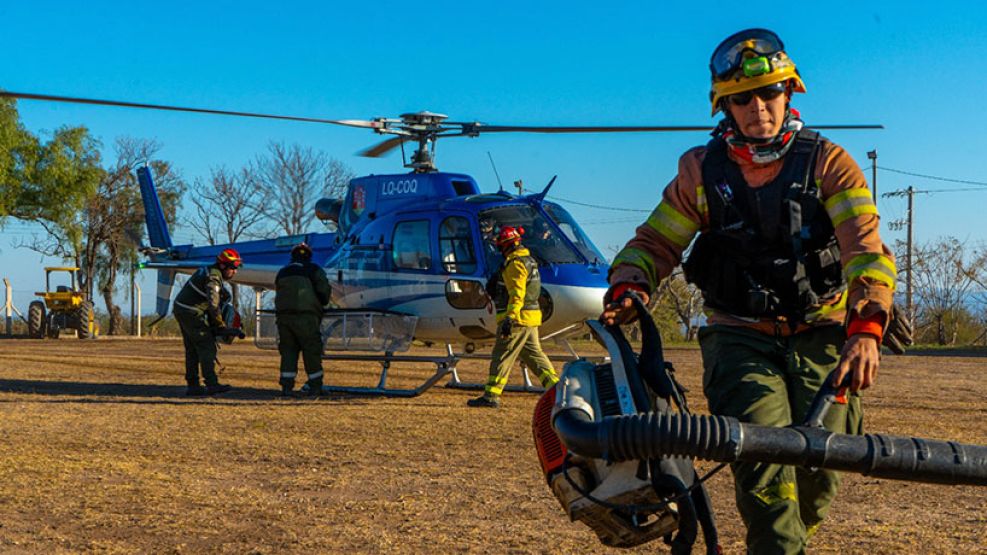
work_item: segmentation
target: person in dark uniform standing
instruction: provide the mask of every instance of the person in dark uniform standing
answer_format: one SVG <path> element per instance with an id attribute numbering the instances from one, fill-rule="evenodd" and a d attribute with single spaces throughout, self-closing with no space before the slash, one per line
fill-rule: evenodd
<path id="1" fill-rule="evenodd" d="M 278 346 L 281 357 L 280 372 L 280 383 L 283 396 L 291 396 L 297 372 L 298 357 L 301 352 L 308 381 L 308 395 L 315 396 L 321 395 L 323 382 L 323 371 L 321 363 L 322 343 L 320 325 L 324 307 L 329 303 L 331 291 L 327 276 L 321 267 L 311 262 L 312 250 L 306 243 L 295 245 L 291 252 L 291 262 L 280 270 L 276 277 L 275 285 L 276 293 L 275 297 L 276 319 L 279 340 Z"/>
<path id="2" fill-rule="evenodd" d="M 538 302 L 541 289 L 540 275 L 537 262 L 520 242 L 524 229 L 507 226 L 502 228 L 494 240 L 504 257 L 504 262 L 488 285 L 488 294 L 493 300 L 497 312 L 498 334 L 491 355 L 491 363 L 484 395 L 466 402 L 469 407 L 499 408 L 500 398 L 514 363 L 518 357 L 531 369 L 535 371 L 542 385 L 547 388 L 559 381 L 550 361 L 541 348 L 538 332 L 538 328 L 542 323 L 542 315 Z"/>
<path id="3" fill-rule="evenodd" d="M 224 249 L 218 256 L 214 264 L 200 268 L 188 280 L 178 294 L 174 302 L 173 312 L 181 330 L 185 352 L 186 379 L 187 385 L 186 396 L 213 395 L 229 391 L 231 386 L 219 383 L 215 370 L 217 351 L 214 331 L 226 327 L 220 308 L 224 282 L 233 278 L 243 261 L 235 249 Z M 199 381 L 200 368 L 205 387 Z"/>

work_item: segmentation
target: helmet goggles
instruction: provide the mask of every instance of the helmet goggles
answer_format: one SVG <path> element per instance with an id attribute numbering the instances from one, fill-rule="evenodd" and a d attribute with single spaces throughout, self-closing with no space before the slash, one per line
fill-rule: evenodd
<path id="1" fill-rule="evenodd" d="M 715 80 L 722 80 L 727 78 L 738 70 L 743 69 L 745 74 L 749 71 L 757 71 L 753 64 L 745 62 L 744 52 L 751 52 L 755 54 L 754 59 L 762 58 L 769 59 L 774 55 L 784 50 L 784 45 L 780 38 L 771 30 L 757 28 L 738 32 L 724 40 L 715 50 L 710 60 L 710 70 Z M 762 74 L 768 72 L 770 68 L 761 69 Z"/>

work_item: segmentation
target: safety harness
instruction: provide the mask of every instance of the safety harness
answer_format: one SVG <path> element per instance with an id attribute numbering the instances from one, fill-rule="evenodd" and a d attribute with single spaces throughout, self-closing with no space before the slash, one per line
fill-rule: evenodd
<path id="1" fill-rule="evenodd" d="M 687 280 L 701 289 L 707 306 L 741 317 L 785 317 L 795 326 L 812 309 L 845 289 L 839 248 L 831 221 L 824 208 L 818 186 L 813 178 L 821 140 L 818 132 L 799 130 L 778 177 L 759 189 L 748 186 L 738 165 L 728 158 L 726 142 L 718 136 L 710 142 L 702 166 L 702 174 L 709 211 L 710 229 L 700 235 L 683 267 Z"/>

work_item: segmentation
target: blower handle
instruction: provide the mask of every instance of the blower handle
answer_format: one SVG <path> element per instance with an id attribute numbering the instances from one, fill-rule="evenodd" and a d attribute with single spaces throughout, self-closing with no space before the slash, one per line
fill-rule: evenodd
<path id="1" fill-rule="evenodd" d="M 824 428 L 823 421 L 831 406 L 844 396 L 852 381 L 852 374 L 848 372 L 839 386 L 832 386 L 837 370 L 835 368 L 826 378 L 813 400 L 806 417 L 802 425 L 807 427 Z M 841 404 L 847 403 L 845 398 Z"/>

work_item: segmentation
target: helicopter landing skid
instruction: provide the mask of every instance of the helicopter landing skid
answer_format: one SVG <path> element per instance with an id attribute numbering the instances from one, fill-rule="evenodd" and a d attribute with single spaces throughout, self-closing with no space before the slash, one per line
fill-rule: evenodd
<path id="1" fill-rule="evenodd" d="M 373 396 L 410 398 L 419 396 L 433 386 L 444 377 L 450 374 L 455 375 L 455 367 L 459 359 L 455 354 L 440 356 L 398 355 L 387 352 L 382 355 L 372 355 L 324 354 L 321 359 L 332 361 L 351 361 L 378 362 L 381 366 L 381 371 L 378 383 L 375 387 L 360 387 L 323 385 L 323 392 Z M 387 387 L 387 379 L 390 366 L 393 362 L 431 363 L 436 365 L 436 371 L 417 387 L 411 389 L 393 388 Z"/>

